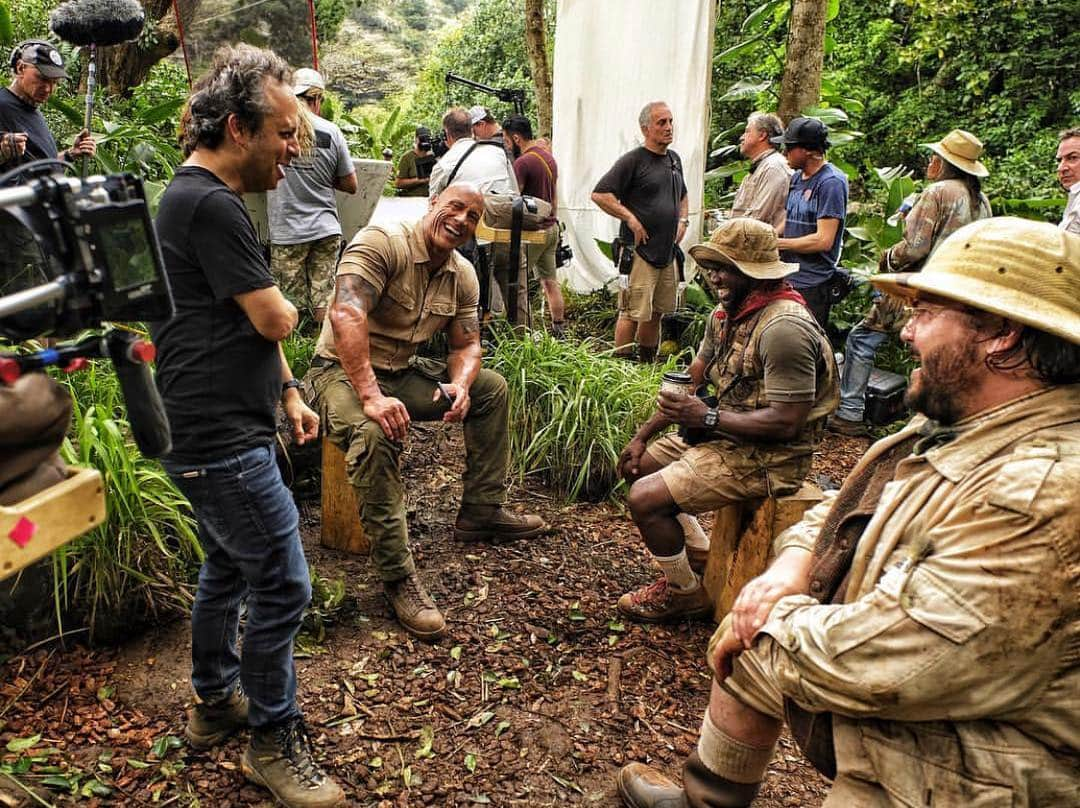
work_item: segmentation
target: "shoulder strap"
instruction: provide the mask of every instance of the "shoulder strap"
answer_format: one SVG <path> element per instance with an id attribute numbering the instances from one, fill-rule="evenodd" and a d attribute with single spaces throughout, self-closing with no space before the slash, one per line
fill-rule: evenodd
<path id="1" fill-rule="evenodd" d="M 474 141 L 454 167 L 447 178 L 445 185 L 448 186 L 452 183 L 461 166 L 470 154 L 476 149 L 479 144 L 478 142 Z"/>
<path id="2" fill-rule="evenodd" d="M 539 160 L 547 174 L 550 181 L 554 184 L 555 181 L 548 162 L 534 150 L 531 149 L 523 153 L 523 157 L 528 156 L 532 156 Z"/>

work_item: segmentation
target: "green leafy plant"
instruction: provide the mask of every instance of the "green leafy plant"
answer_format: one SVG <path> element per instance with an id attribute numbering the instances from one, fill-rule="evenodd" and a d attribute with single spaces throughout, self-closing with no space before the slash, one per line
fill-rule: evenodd
<path id="1" fill-rule="evenodd" d="M 84 616 L 92 631 L 108 619 L 139 613 L 186 612 L 191 602 L 191 582 L 203 555 L 188 504 L 158 464 L 141 456 L 131 438 L 117 378 L 109 363 L 96 360 L 89 368 L 63 378 L 71 392 L 74 404 L 70 436 L 60 452 L 66 463 L 94 467 L 101 472 L 106 488 L 106 518 L 103 524 L 54 552 L 55 605 L 59 622 L 67 613 Z"/>
<path id="2" fill-rule="evenodd" d="M 511 456 L 519 475 L 536 474 L 556 491 L 569 499 L 581 498 L 598 499 L 612 495 L 618 484 L 617 458 L 640 424 L 655 412 L 655 399 L 664 369 L 674 364 L 642 366 L 615 359 L 603 343 L 588 338 L 580 342 L 565 342 L 537 333 L 525 338 L 517 338 L 507 329 L 496 333 L 491 366 L 507 380 L 510 396 L 511 427 Z"/>

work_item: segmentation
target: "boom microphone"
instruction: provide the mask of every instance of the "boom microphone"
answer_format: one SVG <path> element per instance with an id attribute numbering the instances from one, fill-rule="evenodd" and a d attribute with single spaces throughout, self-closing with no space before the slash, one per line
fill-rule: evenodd
<path id="1" fill-rule="evenodd" d="M 105 46 L 115 45 L 135 39 L 142 32 L 145 22 L 145 12 L 137 0 L 68 0 L 57 7 L 50 15 L 50 28 L 59 38 L 75 45 L 84 46 L 90 45 Z"/>

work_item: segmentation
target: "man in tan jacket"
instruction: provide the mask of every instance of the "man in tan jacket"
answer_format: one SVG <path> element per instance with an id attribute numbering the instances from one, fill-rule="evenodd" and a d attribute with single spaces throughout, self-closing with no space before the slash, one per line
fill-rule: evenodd
<path id="1" fill-rule="evenodd" d="M 777 559 L 763 575 L 747 584 L 710 643 L 709 661 L 716 674 L 697 749 L 683 767 L 683 789 L 639 762 L 623 768 L 618 777 L 619 792 L 630 806 L 748 806 L 756 794 L 785 719 L 812 762 L 835 781 L 825 806 L 1080 806 L 1080 499 L 1080 239 L 1045 223 L 995 217 L 963 226 L 936 251 L 921 272 L 877 276 L 875 286 L 908 299 L 913 311 L 901 334 L 921 364 L 911 378 L 906 400 L 919 414 L 904 430 L 875 444 L 838 492 L 778 539 Z"/>

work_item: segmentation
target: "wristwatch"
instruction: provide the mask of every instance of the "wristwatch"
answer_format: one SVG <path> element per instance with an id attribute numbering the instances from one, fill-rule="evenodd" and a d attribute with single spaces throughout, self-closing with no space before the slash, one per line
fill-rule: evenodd
<path id="1" fill-rule="evenodd" d="M 294 378 L 289 380 L 282 383 L 282 396 L 290 389 L 299 389 L 301 386 L 301 382 Z"/>
<path id="2" fill-rule="evenodd" d="M 718 410 L 715 408 L 708 408 L 704 416 L 704 426 L 708 428 L 716 428 L 718 421 Z"/>

